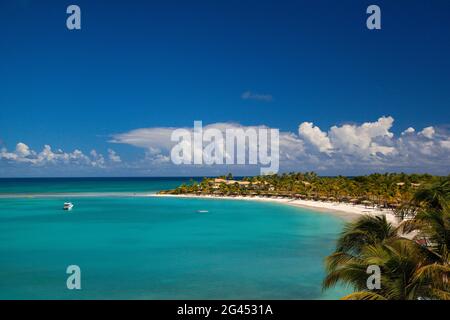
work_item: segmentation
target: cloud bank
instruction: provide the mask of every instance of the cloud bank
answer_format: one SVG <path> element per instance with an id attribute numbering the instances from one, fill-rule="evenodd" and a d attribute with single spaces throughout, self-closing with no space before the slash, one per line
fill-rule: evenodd
<path id="1" fill-rule="evenodd" d="M 102 168 L 106 167 L 108 164 L 103 155 L 94 150 L 90 151 L 89 155 L 86 155 L 81 151 L 77 149 L 71 152 L 65 152 L 61 149 L 53 150 L 50 145 L 44 145 L 43 149 L 39 152 L 32 150 L 29 146 L 22 142 L 16 144 L 15 150 L 9 151 L 5 148 L 0 149 L 0 161 L 7 164 L 11 164 L 15 163 L 22 164 L 27 164 L 35 167 L 56 166 L 82 166 Z M 109 162 L 120 162 L 120 157 L 111 149 L 109 149 Z"/>
<path id="2" fill-rule="evenodd" d="M 338 126 L 333 126 L 327 130 L 323 130 L 311 122 L 304 122 L 299 125 L 298 132 L 280 132 L 280 152 L 281 170 L 285 171 L 294 170 L 311 170 L 333 174 L 356 174 L 382 171 L 428 172 L 446 175 L 450 173 L 450 135 L 446 130 L 432 127 L 424 128 L 418 132 L 412 127 L 405 130 L 401 135 L 396 137 L 391 130 L 394 123 L 393 117 L 384 116 L 373 122 L 367 122 L 360 124 L 346 124 Z M 160 127 L 138 129 L 115 135 L 111 142 L 131 145 L 137 147 L 147 149 L 152 156 L 168 155 L 174 143 L 170 141 L 170 135 L 174 128 Z M 214 123 L 203 128 L 216 128 L 223 131 L 227 128 L 268 128 L 264 126 L 245 126 L 234 123 Z"/>
<path id="3" fill-rule="evenodd" d="M 349 175 L 366 174 L 374 172 L 400 171 L 407 172 L 425 172 L 444 175 L 450 174 L 450 134 L 446 129 L 432 126 L 417 129 L 410 126 L 397 136 L 392 131 L 394 120 L 391 116 L 383 116 L 375 121 L 358 124 L 345 124 L 323 129 L 311 122 L 303 122 L 299 124 L 297 132 L 280 131 L 280 172 L 313 170 L 320 173 L 333 175 L 338 174 Z M 249 166 L 229 166 L 225 168 L 219 165 L 207 166 L 175 166 L 170 160 L 170 150 L 176 143 L 170 140 L 172 131 L 179 128 L 163 127 L 153 127 L 149 128 L 141 128 L 113 135 L 109 142 L 113 144 L 122 144 L 142 149 L 142 157 L 131 161 L 123 161 L 120 155 L 108 148 L 106 157 L 94 150 L 87 155 L 79 150 L 65 152 L 59 149 L 54 152 L 48 144 L 39 152 L 30 149 L 25 143 L 19 142 L 13 151 L 9 151 L 5 148 L 0 150 L 0 168 L 11 164 L 35 167 L 54 167 L 58 166 L 77 167 L 87 167 L 102 170 L 113 168 L 124 170 L 133 174 L 154 175 L 213 175 L 231 171 L 241 174 L 258 174 Z M 265 125 L 257 126 L 246 126 L 236 123 L 215 123 L 202 127 L 205 129 L 214 128 L 223 132 L 227 129 L 238 128 L 247 129 L 269 128 Z"/>

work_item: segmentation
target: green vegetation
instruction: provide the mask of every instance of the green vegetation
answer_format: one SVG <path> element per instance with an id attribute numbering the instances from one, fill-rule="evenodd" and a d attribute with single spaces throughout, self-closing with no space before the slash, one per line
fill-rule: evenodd
<path id="1" fill-rule="evenodd" d="M 192 181 L 175 189 L 161 192 L 168 194 L 184 194 L 230 196 L 248 196 L 281 197 L 327 201 L 347 202 L 356 204 L 361 203 L 366 205 L 397 209 L 400 215 L 411 214 L 411 209 L 405 206 L 411 203 L 414 194 L 423 186 L 439 182 L 448 179 L 448 177 L 439 177 L 426 174 L 399 174 L 391 173 L 354 177 L 320 177 L 311 171 L 306 173 L 296 173 L 251 177 L 246 177 L 239 180 L 233 180 L 231 175 L 215 178 L 205 178 L 199 182 Z"/>
<path id="2" fill-rule="evenodd" d="M 323 284 L 324 289 L 331 287 L 339 282 L 349 285 L 357 291 L 342 299 L 357 300 L 361 299 L 380 300 L 450 299 L 450 261 L 449 257 L 450 235 L 450 178 L 443 178 L 431 184 L 423 186 L 414 193 L 408 204 L 404 206 L 410 218 L 405 220 L 395 227 L 386 221 L 385 216 L 364 216 L 354 222 L 348 223 L 338 240 L 335 252 L 326 258 L 327 275 Z M 379 267 L 381 272 L 381 285 L 379 289 L 368 290 L 367 281 L 369 275 L 367 271 L 370 265 L 375 265 Z"/>

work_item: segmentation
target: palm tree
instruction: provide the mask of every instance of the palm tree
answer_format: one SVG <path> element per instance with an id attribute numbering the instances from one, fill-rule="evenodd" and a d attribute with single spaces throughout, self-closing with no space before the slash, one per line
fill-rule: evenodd
<path id="1" fill-rule="evenodd" d="M 414 238 L 418 240 L 425 240 L 428 248 L 430 250 L 437 256 L 442 263 L 449 263 L 450 233 L 450 213 L 443 211 L 420 211 L 412 220 L 404 222 L 401 228 L 407 233 L 415 231 L 417 232 Z"/>
<path id="2" fill-rule="evenodd" d="M 415 215 L 413 219 L 403 222 L 399 227 L 395 228 L 387 222 L 385 217 L 364 217 L 346 226 L 337 243 L 336 251 L 326 259 L 327 275 L 323 283 L 324 289 L 334 286 L 337 282 L 342 282 L 353 287 L 357 291 L 342 299 L 382 299 L 403 300 L 424 298 L 429 299 L 441 299 L 450 300 L 450 262 L 449 258 L 450 236 L 450 216 L 448 208 L 450 191 L 448 179 L 429 186 L 418 191 L 413 197 L 413 201 L 409 204 Z M 367 268 L 371 265 L 376 265 L 380 268 L 382 287 L 376 291 L 368 290 L 366 281 L 368 277 Z M 410 239 L 402 238 L 413 231 L 417 233 Z"/>
<path id="3" fill-rule="evenodd" d="M 372 245 L 383 242 L 384 240 L 397 238 L 397 230 L 391 223 L 387 222 L 385 215 L 381 216 L 375 216 L 365 215 L 359 219 L 346 225 L 337 242 L 337 246 L 336 251 L 341 252 L 358 253 L 364 245 Z"/>
<path id="4" fill-rule="evenodd" d="M 355 265 L 355 261 L 360 261 L 360 256 L 366 247 L 378 245 L 385 241 L 398 238 L 395 228 L 387 221 L 385 216 L 373 216 L 365 215 L 359 219 L 346 225 L 337 242 L 336 248 L 335 252 L 327 257 L 325 261 L 326 269 L 328 274 L 323 284 L 324 290 L 334 285 L 339 281 L 348 281 L 351 273 L 356 272 L 355 276 L 359 277 L 362 275 L 364 279 L 367 279 L 367 266 L 361 265 L 359 266 Z M 360 288 L 359 282 L 353 283 L 356 288 Z"/>
<path id="5" fill-rule="evenodd" d="M 361 250 L 360 254 L 345 261 L 327 275 L 324 281 L 324 288 L 329 288 L 338 282 L 342 282 L 353 287 L 357 291 L 344 297 L 345 300 L 412 300 L 423 298 L 448 299 L 450 295 L 448 291 L 448 283 L 443 282 L 442 278 L 450 275 L 450 268 L 433 263 L 426 250 L 414 242 L 407 239 L 390 239 L 381 243 L 365 246 Z M 377 290 L 369 290 L 367 286 L 367 268 L 372 265 L 377 265 L 381 271 L 381 287 Z"/>
<path id="6" fill-rule="evenodd" d="M 403 206 L 399 212 L 399 216 L 415 215 L 415 211 L 409 209 L 421 206 L 432 206 L 441 210 L 439 203 L 448 203 L 449 177 L 445 178 L 424 174 L 420 175 L 416 174 L 411 175 L 403 174 L 372 174 L 367 176 L 351 177 L 320 177 L 313 172 L 302 173 L 276 174 L 249 178 L 244 176 L 243 180 L 264 183 L 260 188 L 265 189 L 274 188 L 273 193 L 276 194 L 289 192 L 302 194 L 308 197 L 316 199 L 334 197 L 339 201 L 357 198 L 368 200 L 372 203 L 384 206 L 394 204 L 397 208 L 400 203 L 407 203 L 412 207 Z M 190 185 L 167 191 L 163 193 L 183 193 L 196 192 L 196 188 L 204 194 L 209 194 L 215 191 L 213 179 L 205 178 L 200 182 L 191 181 Z M 425 188 L 422 194 L 418 194 L 414 203 L 409 201 L 412 197 L 414 190 L 411 186 L 411 182 L 419 183 L 423 186 L 428 185 L 436 185 L 434 194 Z M 240 192 L 239 188 L 232 190 L 231 186 L 223 191 L 227 193 Z M 228 180 L 233 176 L 229 175 L 219 177 Z"/>
<path id="7" fill-rule="evenodd" d="M 415 238 L 426 240 L 429 249 L 440 258 L 442 263 L 449 263 L 450 233 L 450 212 L 449 208 L 450 198 L 450 179 L 447 178 L 421 189 L 416 192 L 412 198 L 411 205 L 413 208 L 416 204 L 414 211 L 414 216 L 412 220 L 403 222 L 401 226 L 406 233 L 415 231 L 417 233 Z"/>
<path id="8" fill-rule="evenodd" d="M 424 188 L 419 189 L 414 195 L 412 201 L 419 206 L 429 209 L 440 211 L 448 211 L 450 202 L 450 178 L 447 177 L 438 182 L 430 185 Z"/>

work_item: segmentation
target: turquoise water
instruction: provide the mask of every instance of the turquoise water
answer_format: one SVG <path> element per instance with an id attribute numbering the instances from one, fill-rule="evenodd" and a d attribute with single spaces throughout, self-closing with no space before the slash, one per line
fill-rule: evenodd
<path id="1" fill-rule="evenodd" d="M 190 178 L 41 178 L 37 179 L 29 178 L 18 179 L 10 178 L 4 178 L 0 180 L 0 196 L 14 194 L 27 194 L 31 195 L 37 193 L 47 193 L 51 194 L 58 193 L 64 193 L 83 192 L 87 193 L 102 192 L 156 192 L 165 189 L 171 189 L 176 187 L 183 183 L 189 183 Z"/>
<path id="2" fill-rule="evenodd" d="M 341 297 L 345 292 L 341 288 L 322 293 L 321 284 L 324 275 L 323 258 L 334 249 L 335 240 L 343 225 L 343 221 L 331 215 L 278 204 L 231 200 L 134 197 L 102 197 L 100 193 L 95 197 L 77 197 L 76 192 L 101 192 L 105 191 L 144 192 L 163 188 L 181 180 L 142 179 L 142 181 L 122 180 L 101 181 L 97 189 L 93 180 L 59 181 L 60 185 L 65 185 L 65 192 L 73 192 L 69 199 L 76 205 L 70 213 L 61 209 L 65 198 L 40 197 L 0 198 L 0 299 L 267 299 L 331 299 Z M 57 191 L 46 182 L 35 180 L 30 185 L 24 182 L 11 188 L 0 187 L 3 193 L 44 193 Z M 66 267 L 77 264 L 81 269 L 81 290 L 67 290 L 66 285 Z M 206 214 L 197 211 L 208 210 Z"/>

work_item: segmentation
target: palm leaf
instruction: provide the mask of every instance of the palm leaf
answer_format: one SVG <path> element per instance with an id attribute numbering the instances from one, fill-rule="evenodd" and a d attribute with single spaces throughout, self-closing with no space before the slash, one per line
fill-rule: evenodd
<path id="1" fill-rule="evenodd" d="M 387 300 L 385 297 L 379 294 L 373 292 L 365 291 L 361 291 L 353 293 L 352 293 L 348 295 L 340 299 L 342 300 Z"/>

